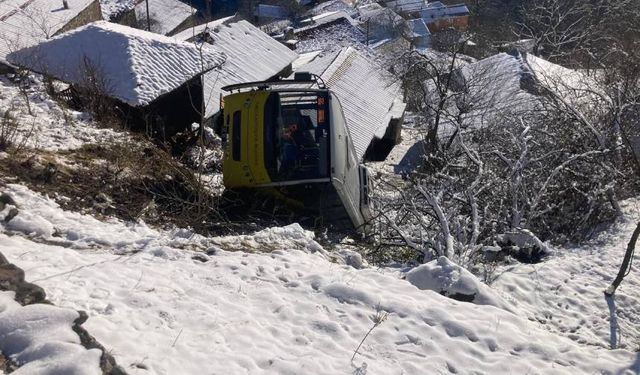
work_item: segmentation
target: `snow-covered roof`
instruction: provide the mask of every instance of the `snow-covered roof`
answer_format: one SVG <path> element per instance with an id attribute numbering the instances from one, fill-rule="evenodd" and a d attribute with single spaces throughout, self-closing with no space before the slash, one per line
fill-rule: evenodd
<path id="1" fill-rule="evenodd" d="M 11 52 L 23 48 L 32 46 L 53 36 L 96 0 L 67 0 L 68 10 L 63 5 L 62 0 L 1 0 L 0 5 L 0 62 L 7 63 L 6 56 Z"/>
<path id="2" fill-rule="evenodd" d="M 100 4 L 103 16 L 105 20 L 109 20 L 113 17 L 133 9 L 135 5 L 136 0 L 100 0 Z"/>
<path id="3" fill-rule="evenodd" d="M 353 26 L 357 26 L 357 23 L 347 12 L 340 10 L 336 11 L 332 11 L 313 16 L 308 18 L 304 19 L 300 22 L 302 26 L 298 28 L 294 31 L 296 34 L 311 30 L 320 27 L 342 20 L 346 20 L 349 24 Z"/>
<path id="4" fill-rule="evenodd" d="M 186 41 L 205 41 L 207 46 L 212 50 L 222 53 L 226 56 L 226 60 L 220 69 L 206 73 L 204 77 L 204 89 L 206 108 L 205 117 L 209 117 L 219 111 L 221 88 L 227 85 L 245 82 L 266 80 L 276 75 L 287 68 L 298 56 L 297 54 L 247 21 L 243 20 L 237 20 L 232 16 L 194 27 L 177 34 L 175 38 Z"/>
<path id="5" fill-rule="evenodd" d="M 295 30 L 296 37 L 298 38 L 298 43 L 295 49 L 300 53 L 305 53 L 319 50 L 334 51 L 350 46 L 354 46 L 360 50 L 365 49 L 366 37 L 364 33 L 359 29 L 351 17 L 344 17 L 343 13 L 342 15 L 334 17 L 323 17 L 320 24 L 313 24 Z M 331 18 L 331 22 L 323 22 Z M 339 12 L 334 14 L 337 15 L 343 12 Z"/>
<path id="6" fill-rule="evenodd" d="M 321 55 L 317 54 L 310 62 L 308 56 L 303 55 L 299 58 L 309 61 L 303 65 L 296 64 L 298 71 L 308 71 L 321 77 L 329 89 L 336 94 L 342 105 L 349 133 L 353 141 L 358 159 L 361 160 L 373 138 L 382 138 L 391 120 L 402 116 L 405 106 L 401 99 L 399 84 L 391 82 L 381 73 L 383 69 L 351 47 L 346 47 L 337 53 Z"/>
<path id="7" fill-rule="evenodd" d="M 428 4 L 426 8 L 420 10 L 421 17 L 425 19 L 427 23 L 434 19 L 441 18 L 450 17 L 469 16 L 469 10 L 465 4 L 450 5 L 446 5 L 441 2 L 434 2 Z"/>
<path id="8" fill-rule="evenodd" d="M 343 11 L 352 16 L 357 13 L 356 9 L 349 5 L 345 1 L 339 0 L 329 0 L 317 4 L 310 9 L 306 14 L 306 16 L 311 16 L 324 14 L 330 12 L 339 11 Z"/>
<path id="9" fill-rule="evenodd" d="M 183 2 L 176 0 L 153 0 L 148 2 L 149 8 L 149 12 L 151 16 L 151 31 L 157 33 L 167 35 L 174 31 L 180 25 L 197 12 L 197 10 Z M 136 0 L 135 10 L 137 19 L 144 24 L 147 21 L 146 0 Z"/>
<path id="10" fill-rule="evenodd" d="M 423 0 L 394 0 L 392 1 L 387 1 L 386 3 L 387 7 L 397 12 L 405 12 L 410 13 L 419 11 L 428 7 L 427 1 Z"/>
<path id="11" fill-rule="evenodd" d="M 404 32 L 407 25 L 405 19 L 389 8 L 383 7 L 376 3 L 372 3 L 358 8 L 360 16 L 360 28 L 368 37 L 370 42 L 376 42 L 387 39 L 393 39 L 401 36 Z"/>
<path id="12" fill-rule="evenodd" d="M 431 34 L 424 21 L 421 17 L 417 19 L 412 19 L 407 21 L 413 37 L 423 37 L 427 36 Z"/>
<path id="13" fill-rule="evenodd" d="M 106 80 L 107 94 L 133 106 L 145 106 L 161 96 L 177 88 L 192 78 L 221 64 L 223 60 L 222 54 L 204 46 L 201 50 L 192 44 L 149 32 L 103 21 L 99 21 L 71 31 L 32 47 L 8 55 L 11 62 L 39 72 L 44 72 L 66 82 L 82 85 L 86 79 L 86 61 L 93 68 L 98 70 L 98 74 Z"/>
<path id="14" fill-rule="evenodd" d="M 496 120 L 499 117 L 512 116 L 535 108 L 541 104 L 541 86 L 553 92 L 568 102 L 578 106 L 589 102 L 584 100 L 591 95 L 594 85 L 588 77 L 577 71 L 566 68 L 529 54 L 522 54 L 515 52 L 513 54 L 501 53 L 462 67 L 461 71 L 464 77 L 469 100 L 473 105 L 473 110 L 465 116 L 465 122 L 470 126 L 479 127 Z"/>

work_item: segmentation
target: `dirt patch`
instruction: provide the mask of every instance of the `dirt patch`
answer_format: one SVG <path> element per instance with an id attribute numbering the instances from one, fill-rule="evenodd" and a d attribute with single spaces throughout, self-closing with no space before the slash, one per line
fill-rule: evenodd
<path id="1" fill-rule="evenodd" d="M 143 139 L 125 143 L 87 144 L 78 149 L 54 152 L 31 150 L 5 157 L 0 166 L 0 175 L 17 179 L 34 190 L 50 196 L 64 209 L 91 214 L 99 218 L 115 217 L 128 221 L 142 220 L 151 225 L 165 228 L 173 226 L 188 227 L 202 234 L 226 234 L 230 232 L 227 219 L 220 209 L 221 197 L 208 190 L 203 180 L 199 179 L 197 174 L 174 159 L 169 154 Z"/>

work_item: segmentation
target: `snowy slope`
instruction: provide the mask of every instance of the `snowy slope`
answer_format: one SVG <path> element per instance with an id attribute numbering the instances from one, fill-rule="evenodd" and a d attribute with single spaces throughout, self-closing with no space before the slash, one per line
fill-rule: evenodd
<path id="1" fill-rule="evenodd" d="M 41 77 L 33 75 L 29 86 L 25 91 L 29 99 L 31 110 L 30 114 L 26 104 L 24 93 L 19 90 L 17 86 L 4 76 L 0 76 L 0 106 L 3 116 L 7 114 L 14 118 L 19 125 L 15 143 L 20 146 L 50 151 L 76 149 L 87 143 L 100 143 L 126 139 L 130 137 L 124 132 L 117 132 L 112 129 L 100 128 L 90 118 L 88 114 L 61 107 L 57 102 L 47 95 Z M 4 156 L 0 155 L 0 159 Z"/>
<path id="2" fill-rule="evenodd" d="M 608 350 L 598 346 L 583 345 L 526 319 L 540 307 L 523 303 L 517 305 L 518 315 L 496 307 L 454 301 L 428 290 L 420 290 L 404 279 L 402 270 L 365 268 L 360 270 L 328 261 L 326 252 L 312 239 L 314 235 L 295 225 L 264 231 L 254 236 L 207 239 L 185 231 L 161 232 L 142 225 L 115 221 L 101 222 L 84 215 L 62 211 L 55 203 L 16 184 L 1 189 L 14 197 L 20 207 L 18 216 L 5 225 L 0 238 L 0 252 L 26 271 L 29 280 L 43 286 L 55 304 L 88 311 L 90 318 L 83 326 L 111 351 L 118 362 L 132 374 L 190 374 L 213 373 L 236 374 L 365 374 L 511 373 L 580 374 L 584 373 L 633 374 L 640 371 L 639 354 L 624 350 Z M 239 248 L 244 243 L 267 253 L 227 252 L 219 247 L 232 248 L 233 242 Z M 623 292 L 637 297 L 638 276 L 633 274 Z M 494 295 L 510 306 L 515 302 L 501 287 Z M 375 323 L 379 322 L 352 360 L 356 348 Z M 549 263 L 550 268 L 568 267 L 557 257 L 559 264 Z M 536 288 L 521 278 L 522 288 Z M 188 249 L 205 249 L 209 255 Z M 632 222 L 620 223 L 624 229 Z M 602 290 L 599 284 L 588 287 Z M 612 259 L 620 258 L 617 250 Z"/>
<path id="3" fill-rule="evenodd" d="M 523 264 L 498 270 L 494 287 L 512 296 L 514 303 L 526 312 L 528 319 L 536 322 L 542 327 L 565 336 L 579 343 L 607 348 L 624 348 L 633 351 L 640 351 L 640 277 L 637 265 L 632 269 L 632 273 L 623 282 L 618 290 L 614 299 L 606 299 L 603 292 L 616 276 L 624 255 L 627 243 L 640 217 L 640 200 L 635 199 L 620 203 L 627 215 L 625 220 L 601 234 L 593 241 L 581 247 L 562 249 L 555 256 L 540 264 L 527 265 Z"/>

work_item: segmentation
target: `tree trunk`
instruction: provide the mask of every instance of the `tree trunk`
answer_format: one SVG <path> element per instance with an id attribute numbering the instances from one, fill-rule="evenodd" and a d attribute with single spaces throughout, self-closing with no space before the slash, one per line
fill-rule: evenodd
<path id="1" fill-rule="evenodd" d="M 605 291 L 605 295 L 609 296 L 613 295 L 625 276 L 630 272 L 630 268 L 635 249 L 635 246 L 640 235 L 640 222 L 638 222 L 637 226 L 628 244 L 626 252 L 621 266 L 617 276 L 613 282 Z"/>

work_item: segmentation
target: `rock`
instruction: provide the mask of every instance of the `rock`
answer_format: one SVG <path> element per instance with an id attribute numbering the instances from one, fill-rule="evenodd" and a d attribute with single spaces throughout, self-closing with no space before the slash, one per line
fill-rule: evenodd
<path id="1" fill-rule="evenodd" d="M 25 281 L 24 271 L 13 264 L 11 264 L 2 256 L 0 268 L 0 290 L 11 291 L 15 291 L 15 300 L 22 305 L 45 302 L 46 294 L 42 288 L 34 284 Z"/>
<path id="2" fill-rule="evenodd" d="M 8 290 L 15 291 L 17 287 L 20 283 L 24 282 L 24 274 L 23 270 L 12 264 L 8 263 L 5 257 L 5 263 L 0 266 L 0 288 L 3 290 Z"/>
<path id="3" fill-rule="evenodd" d="M 10 358 L 5 357 L 1 352 L 0 354 L 0 374 L 8 374 L 18 369 L 19 366 L 13 362 L 12 362 Z"/>
<path id="4" fill-rule="evenodd" d="M 453 299 L 464 302 L 469 302 L 480 305 L 491 305 L 509 311 L 513 312 L 511 306 L 499 296 L 488 286 L 484 284 L 476 277 L 472 273 L 443 256 L 437 259 L 417 267 L 413 269 L 406 274 L 406 279 L 413 285 L 422 290 L 431 290 Z"/>
<path id="5" fill-rule="evenodd" d="M 15 208 L 11 208 L 8 213 L 4 218 L 4 222 L 8 222 L 18 215 L 19 211 Z"/>
<path id="6" fill-rule="evenodd" d="M 190 257 L 194 260 L 199 261 L 203 263 L 208 262 L 209 260 L 209 259 L 206 255 L 202 254 L 197 254 Z"/>
<path id="7" fill-rule="evenodd" d="M 78 335 L 83 346 L 88 349 L 98 349 L 102 351 L 102 354 L 100 360 L 100 366 L 104 375 L 126 375 L 126 373 L 116 362 L 112 355 L 108 353 L 106 349 L 92 336 L 81 326 L 88 318 L 88 314 L 84 311 L 79 310 L 78 313 L 79 315 L 74 322 L 72 328 Z"/>
<path id="8" fill-rule="evenodd" d="M 8 205 L 17 206 L 17 205 L 13 199 L 12 197 L 5 193 L 2 193 L 0 196 L 0 211 L 4 210 L 4 208 Z"/>
<path id="9" fill-rule="evenodd" d="M 26 282 L 22 282 L 17 286 L 16 291 L 15 300 L 22 305 L 26 305 L 38 303 L 46 303 L 46 294 L 44 290 L 40 287 L 34 284 Z"/>
<path id="10" fill-rule="evenodd" d="M 0 266 L 2 265 L 9 264 L 8 260 L 6 259 L 2 253 L 0 253 Z"/>

